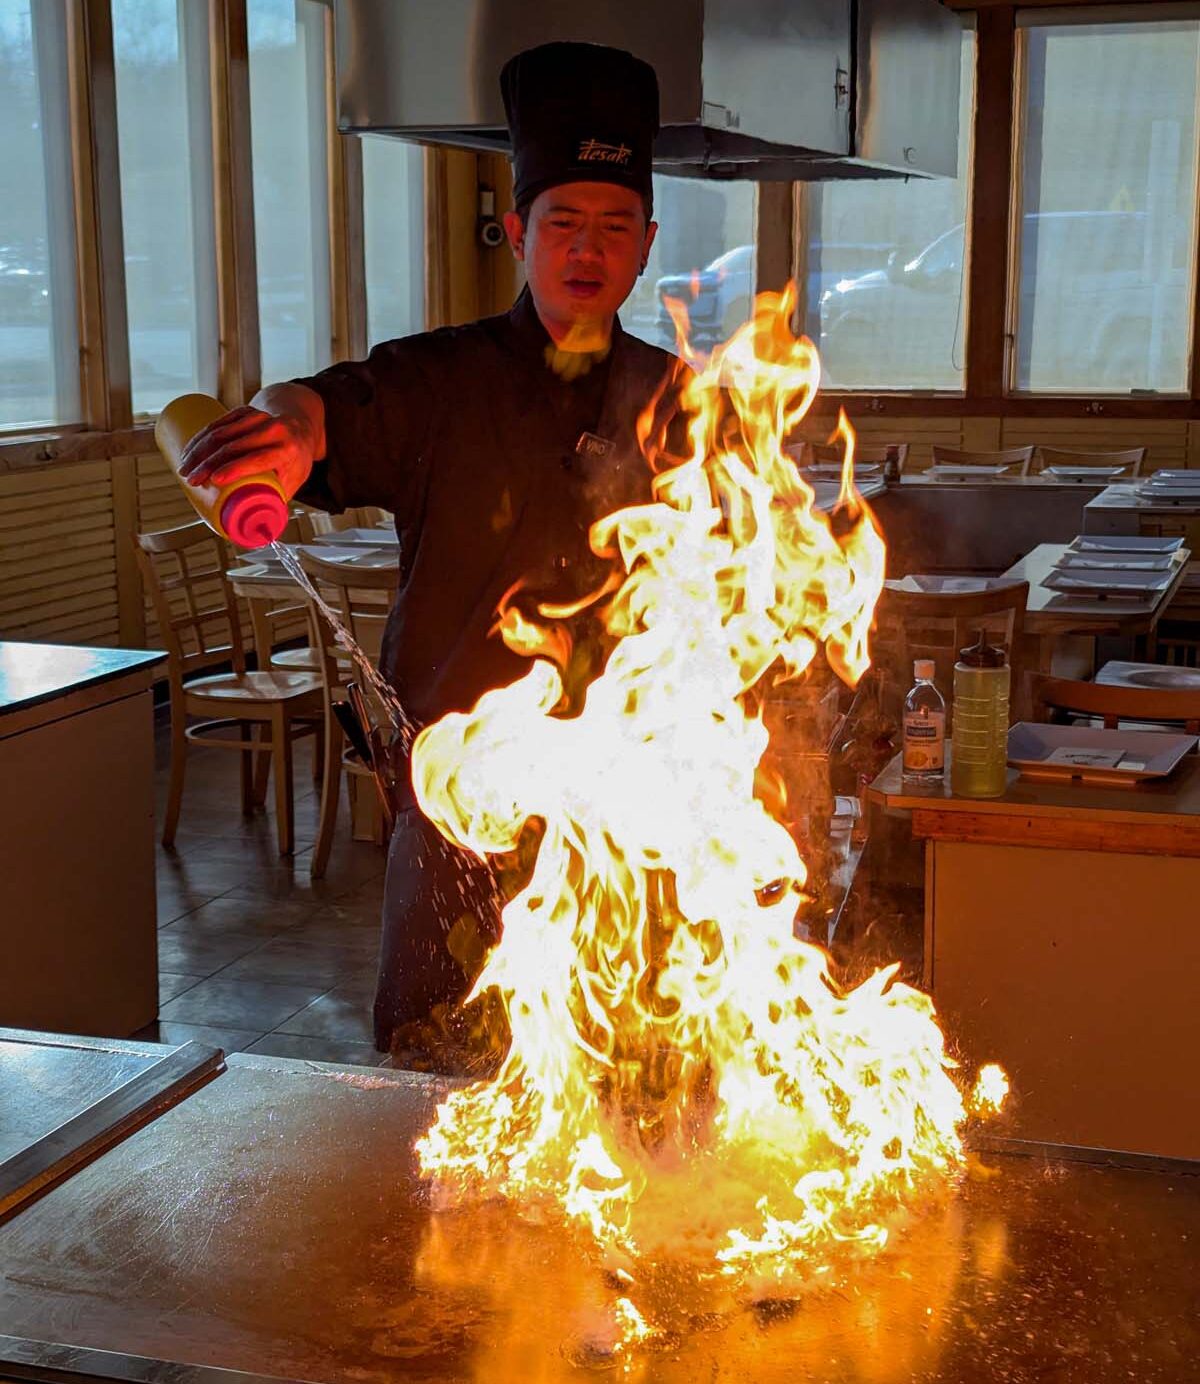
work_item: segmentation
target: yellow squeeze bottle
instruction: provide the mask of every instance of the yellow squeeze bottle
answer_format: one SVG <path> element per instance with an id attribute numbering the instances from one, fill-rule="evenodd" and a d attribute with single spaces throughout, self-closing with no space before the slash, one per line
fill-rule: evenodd
<path id="1" fill-rule="evenodd" d="M 265 472 L 222 485 L 193 485 L 180 478 L 183 489 L 199 514 L 215 532 L 240 547 L 251 548 L 263 546 L 280 538 L 289 520 L 289 501 L 278 478 L 272 472 Z M 216 398 L 195 393 L 177 397 L 162 410 L 155 425 L 155 441 L 161 453 L 177 476 L 184 447 L 202 429 L 228 412 Z"/>
<path id="2" fill-rule="evenodd" d="M 977 644 L 961 650 L 954 671 L 954 708 L 952 737 L 951 788 L 955 795 L 973 798 L 990 798 L 1003 794 L 1007 785 L 1007 745 L 1011 672 L 1003 648 L 988 644 L 985 631 L 980 630 Z"/>

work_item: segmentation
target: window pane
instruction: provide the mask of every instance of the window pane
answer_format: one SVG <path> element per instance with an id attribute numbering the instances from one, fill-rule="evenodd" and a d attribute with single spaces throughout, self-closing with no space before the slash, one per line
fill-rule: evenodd
<path id="1" fill-rule="evenodd" d="M 688 306 L 691 344 L 705 350 L 725 339 L 750 315 L 756 284 L 756 190 L 753 182 L 720 183 L 655 175 L 654 180 L 654 216 L 660 227 L 647 265 L 620 314 L 624 328 L 650 342 L 674 349 L 676 332 L 664 302 L 667 297 L 679 298 Z"/>
<path id="2" fill-rule="evenodd" d="M 425 321 L 424 284 L 424 235 L 423 150 L 413 144 L 386 137 L 370 136 L 362 138 L 363 202 L 367 308 L 368 345 L 423 330 Z"/>
<path id="3" fill-rule="evenodd" d="M 69 147 L 64 5 L 57 0 L 0 0 L 0 124 L 5 132 L 0 144 L 0 428 L 26 424 L 78 422 L 80 414 L 73 205 Z"/>
<path id="4" fill-rule="evenodd" d="M 1021 235 L 1015 386 L 1021 390 L 1063 392 L 1186 391 L 1190 339 L 1191 269 L 1195 254 L 1196 215 L 1195 190 L 1197 64 L 1200 53 L 1200 22 L 1041 26 L 1026 29 Z"/>
<path id="5" fill-rule="evenodd" d="M 154 413 L 178 394 L 198 390 L 215 393 L 217 370 L 216 276 L 212 200 L 212 169 L 207 8 L 181 0 L 112 0 L 121 191 L 133 409 L 137 413 Z"/>
<path id="6" fill-rule="evenodd" d="M 962 391 L 964 384 L 966 285 L 965 216 L 968 196 L 974 88 L 974 32 L 967 29 L 963 39 L 959 113 L 958 178 L 813 183 L 808 190 L 807 330 L 819 346 L 825 386 L 849 389 Z"/>
<path id="7" fill-rule="evenodd" d="M 254 206 L 263 382 L 270 383 L 313 372 L 331 363 L 331 331 L 326 124 L 325 6 L 313 0 L 248 0 Z"/>

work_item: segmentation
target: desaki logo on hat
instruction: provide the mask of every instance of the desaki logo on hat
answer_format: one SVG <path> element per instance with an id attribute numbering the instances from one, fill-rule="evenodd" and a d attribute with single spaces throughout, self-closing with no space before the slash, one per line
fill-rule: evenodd
<path id="1" fill-rule="evenodd" d="M 629 164 L 632 153 L 631 148 L 622 143 L 618 145 L 603 142 L 592 138 L 581 140 L 578 152 L 578 162 L 599 162 L 623 165 Z"/>

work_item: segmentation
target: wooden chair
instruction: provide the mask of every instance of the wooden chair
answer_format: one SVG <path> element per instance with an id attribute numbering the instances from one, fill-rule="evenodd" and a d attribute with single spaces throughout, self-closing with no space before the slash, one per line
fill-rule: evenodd
<path id="1" fill-rule="evenodd" d="M 1019 468 L 1019 475 L 1028 475 L 1034 447 L 1030 446 L 996 451 L 979 451 L 955 449 L 935 445 L 932 449 L 933 465 L 976 466 L 1004 466 Z"/>
<path id="2" fill-rule="evenodd" d="M 905 472 L 910 444 L 904 443 L 868 445 L 857 444 L 855 450 L 855 460 L 864 464 L 879 465 L 886 463 L 888 451 L 894 449 L 896 453 L 900 474 Z M 828 464 L 833 463 L 840 464 L 843 459 L 844 449 L 840 444 L 827 444 L 809 443 L 807 447 L 807 460 L 812 463 Z"/>
<path id="3" fill-rule="evenodd" d="M 1076 717 L 1101 720 L 1105 728 L 1116 728 L 1121 722 L 1181 723 L 1189 734 L 1200 734 L 1200 690 L 1185 690 L 1129 687 L 1057 678 L 1041 674 L 1030 674 L 1029 679 L 1030 699 L 1035 720 L 1064 722 Z"/>
<path id="4" fill-rule="evenodd" d="M 294 850 L 292 740 L 300 735 L 323 731 L 321 680 L 318 674 L 283 670 L 247 671 L 238 604 L 223 572 L 231 559 L 225 545 L 201 520 L 169 531 L 134 535 L 137 560 L 159 624 L 159 637 L 167 648 L 171 715 L 171 758 L 169 791 L 162 838 L 164 847 L 173 844 L 180 814 L 189 744 L 198 742 L 238 751 L 242 757 L 242 807 L 248 815 L 256 806 L 253 767 L 254 754 L 269 754 L 274 772 L 277 834 L 281 856 Z M 187 724 L 191 716 L 206 718 L 196 725 Z"/>
<path id="5" fill-rule="evenodd" d="M 1139 447 L 1118 451 L 1085 451 L 1061 450 L 1040 446 L 1036 450 L 1036 472 L 1040 472 L 1051 466 L 1072 467 L 1125 467 L 1129 476 L 1140 476 L 1148 448 Z"/>
<path id="6" fill-rule="evenodd" d="M 347 700 L 347 683 L 357 681 L 386 734 L 390 730 L 385 709 L 375 706 L 362 676 L 337 641 L 323 613 L 310 597 L 308 602 L 312 627 L 312 645 L 319 652 L 324 715 L 324 755 L 318 835 L 312 854 L 311 875 L 318 879 L 324 874 L 336 826 L 342 769 L 359 776 L 370 776 L 370 770 L 345 743 L 341 726 L 333 709 L 336 703 Z M 377 665 L 385 625 L 399 582 L 398 568 L 352 568 L 302 552 L 300 562 L 322 596 L 369 659 Z"/>
<path id="7" fill-rule="evenodd" d="M 976 643 L 980 629 L 985 630 L 990 641 L 1008 648 L 1014 692 L 1018 686 L 1020 644 L 1029 584 L 1022 582 L 977 592 L 955 593 L 908 592 L 885 588 L 876 609 L 876 653 L 881 675 L 889 686 L 888 709 L 898 716 L 899 704 L 913 680 L 913 663 L 918 659 L 933 659 L 935 666 L 935 682 L 946 701 L 948 730 L 953 716 L 953 670 L 960 649 Z"/>

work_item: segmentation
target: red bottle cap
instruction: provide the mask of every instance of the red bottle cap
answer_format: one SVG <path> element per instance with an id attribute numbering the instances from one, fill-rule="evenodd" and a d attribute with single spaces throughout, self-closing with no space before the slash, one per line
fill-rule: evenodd
<path id="1" fill-rule="evenodd" d="M 220 518 L 221 526 L 229 540 L 240 547 L 257 548 L 278 540 L 284 532 L 289 519 L 288 506 L 283 497 L 271 486 L 259 483 L 250 483 L 241 487 L 228 496 L 221 508 Z"/>

